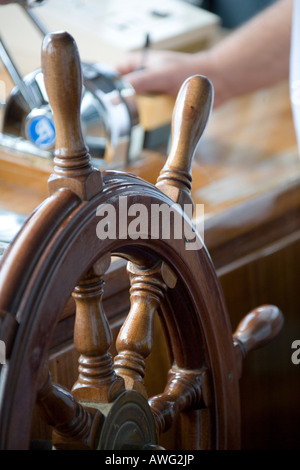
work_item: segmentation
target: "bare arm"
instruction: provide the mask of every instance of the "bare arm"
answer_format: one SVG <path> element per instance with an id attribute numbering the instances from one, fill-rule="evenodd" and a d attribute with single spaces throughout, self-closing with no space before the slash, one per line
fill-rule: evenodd
<path id="1" fill-rule="evenodd" d="M 167 93 L 175 96 L 186 77 L 195 74 L 203 74 L 212 80 L 215 90 L 215 105 L 218 105 L 231 98 L 275 83 L 289 76 L 289 57 L 292 13 L 293 0 L 278 0 L 276 3 L 233 32 L 225 39 L 209 50 L 193 54 L 188 54 L 165 51 L 150 51 L 147 68 L 143 70 L 136 70 L 140 64 L 140 55 L 136 53 L 126 58 L 123 63 L 118 65 L 119 70 L 134 87 L 138 93 L 151 92 Z"/>
<path id="2" fill-rule="evenodd" d="M 273 84 L 289 76 L 289 57 L 293 0 L 280 0 L 235 32 L 211 51 L 214 61 L 214 70 L 218 70 L 218 76 L 215 81 L 218 90 L 223 100 Z"/>

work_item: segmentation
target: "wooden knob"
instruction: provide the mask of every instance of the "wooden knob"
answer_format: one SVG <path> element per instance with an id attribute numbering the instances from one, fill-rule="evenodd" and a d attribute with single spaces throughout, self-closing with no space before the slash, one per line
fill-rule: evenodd
<path id="1" fill-rule="evenodd" d="M 81 130 L 80 113 L 82 90 L 82 75 L 79 54 L 75 41 L 67 32 L 58 32 L 47 35 L 44 39 L 42 53 L 42 66 L 47 93 L 54 117 L 56 130 L 56 152 L 63 156 L 69 156 L 81 155 L 87 151 Z"/>
<path id="2" fill-rule="evenodd" d="M 263 305 L 253 310 L 245 316 L 238 326 L 233 336 L 233 340 L 239 369 L 241 370 L 242 361 L 249 352 L 267 344 L 275 338 L 282 328 L 284 321 L 283 314 L 276 306 L 270 305 Z"/>
<path id="3" fill-rule="evenodd" d="M 163 192 L 169 196 L 178 203 L 188 202 L 185 196 L 190 193 L 192 176 L 191 173 L 193 157 L 197 146 L 207 124 L 211 112 L 213 100 L 213 87 L 210 81 L 204 76 L 196 75 L 186 80 L 183 84 L 179 92 L 175 105 L 172 118 L 172 135 L 170 152 L 166 163 L 160 174 L 156 186 Z M 178 188 L 177 192 L 174 188 Z"/>
<path id="4" fill-rule="evenodd" d="M 54 164 L 55 162 L 54 172 L 48 181 L 50 192 L 54 192 L 62 187 L 67 187 L 75 192 L 84 199 L 90 199 L 102 189 L 102 175 L 91 166 L 89 153 L 83 137 L 81 125 L 81 100 L 83 83 L 80 59 L 77 46 L 72 36 L 66 32 L 55 32 L 45 36 L 42 49 L 42 68 L 46 90 L 55 121 L 56 139 Z"/>

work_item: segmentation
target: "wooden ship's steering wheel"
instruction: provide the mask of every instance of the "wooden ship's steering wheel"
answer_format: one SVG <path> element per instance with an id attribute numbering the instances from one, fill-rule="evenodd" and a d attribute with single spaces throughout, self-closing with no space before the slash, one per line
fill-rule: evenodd
<path id="1" fill-rule="evenodd" d="M 46 87 L 55 120 L 56 133 L 55 168 L 49 179 L 49 197 L 33 212 L 7 251 L 1 264 L 1 290 L 0 295 L 1 339 L 6 344 L 6 363 L 1 369 L 0 441 L 2 449 L 29 449 L 33 410 L 37 404 L 43 418 L 53 427 L 52 444 L 55 449 L 161 449 L 160 436 L 168 429 L 176 425 L 177 445 L 180 449 L 234 449 L 240 447 L 240 419 L 239 380 L 244 354 L 272 339 L 281 328 L 283 316 L 275 306 L 263 306 L 248 314 L 233 336 L 222 292 L 210 257 L 197 231 L 183 210 L 186 204 L 191 204 L 191 171 L 193 154 L 206 125 L 212 105 L 213 91 L 209 80 L 201 76 L 193 76 L 183 84 L 175 106 L 172 124 L 172 143 L 169 156 L 155 186 L 125 172 L 109 171 L 101 172 L 93 167 L 82 136 L 80 121 L 80 105 L 82 84 L 80 62 L 76 44 L 69 34 L 60 32 L 46 36 L 43 44 L 42 63 Z M 53 382 L 48 367 L 48 351 L 52 335 L 64 307 L 71 296 L 76 300 L 74 343 L 80 355 L 78 379 L 70 391 Z M 113 256 L 121 257 L 128 261 L 131 308 L 116 341 L 116 356 L 111 355 L 111 332 L 102 304 L 105 274 Z M 155 315 L 160 318 L 171 363 L 167 381 L 160 394 L 149 397 L 144 383 L 145 363 L 153 348 L 153 327 Z M 177 237 L 173 221 L 169 237 L 151 233 L 151 207 L 162 204 L 174 212 L 187 229 L 181 237 Z M 131 236 L 130 227 L 120 224 L 124 200 L 131 215 L 145 207 L 147 215 L 140 238 Z M 113 215 L 102 228 L 108 235 L 113 228 L 117 236 L 99 236 L 99 210 L 110 209 Z M 193 234 L 196 249 L 189 249 L 190 240 L 185 233 Z"/>

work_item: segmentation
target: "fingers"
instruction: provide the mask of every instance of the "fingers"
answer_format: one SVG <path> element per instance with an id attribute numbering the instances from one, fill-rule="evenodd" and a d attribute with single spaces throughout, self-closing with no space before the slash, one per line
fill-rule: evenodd
<path id="1" fill-rule="evenodd" d="M 124 60 L 122 60 L 116 65 L 116 69 L 120 74 L 124 75 L 132 72 L 141 67 L 141 53 L 130 53 L 132 54 L 128 54 Z"/>
<path id="2" fill-rule="evenodd" d="M 130 53 L 126 58 L 117 65 L 117 69 L 124 79 L 134 87 L 137 94 L 152 93 L 156 93 L 167 94 L 172 96 L 176 96 L 182 83 L 187 76 L 189 67 L 188 67 L 190 56 L 182 53 L 166 51 L 156 51 L 152 50 L 147 54 L 146 61 L 141 52 Z"/>
<path id="3" fill-rule="evenodd" d="M 123 75 L 124 80 L 125 80 L 131 84 L 135 90 L 137 94 L 154 93 L 169 94 L 175 97 L 179 89 L 180 85 L 171 75 L 171 77 L 166 69 L 162 70 L 157 70 L 145 69 L 143 70 L 137 70 L 133 72 Z"/>
<path id="4" fill-rule="evenodd" d="M 189 54 L 179 52 L 159 50 L 152 50 L 147 51 L 146 58 L 144 52 L 145 51 L 130 52 L 132 53 L 126 55 L 116 66 L 116 67 L 120 72 L 129 73 L 142 67 L 146 67 L 150 69 L 155 68 L 163 68 L 167 65 L 172 64 L 176 64 L 180 65 L 184 61 L 186 61 Z"/>

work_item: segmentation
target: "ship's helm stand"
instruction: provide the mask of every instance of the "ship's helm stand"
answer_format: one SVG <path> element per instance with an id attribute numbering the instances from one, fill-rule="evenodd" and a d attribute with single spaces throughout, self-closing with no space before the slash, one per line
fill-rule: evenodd
<path id="1" fill-rule="evenodd" d="M 172 142 L 169 156 L 155 186 L 129 174 L 115 171 L 101 172 L 93 167 L 82 135 L 80 120 L 80 106 L 82 85 L 80 61 L 75 42 L 69 34 L 61 32 L 47 35 L 43 44 L 42 63 L 47 91 L 54 116 L 57 135 L 53 173 L 49 179 L 49 196 L 32 214 L 4 256 L 1 266 L 0 310 L 1 314 L 0 338 L 7 346 L 7 363 L 1 369 L 0 448 L 5 449 L 28 449 L 31 445 L 32 414 L 36 404 L 47 423 L 53 427 L 52 446 L 58 449 L 160 449 L 160 437 L 169 427 L 176 426 L 177 439 L 173 449 L 235 449 L 240 447 L 240 423 L 239 378 L 242 372 L 242 361 L 247 353 L 273 339 L 281 328 L 284 319 L 279 309 L 271 305 L 262 306 L 247 315 L 233 335 L 222 292 L 210 257 L 191 221 L 184 216 L 184 204 L 191 204 L 191 163 L 196 146 L 205 128 L 211 109 L 213 94 L 211 83 L 204 77 L 194 76 L 184 83 L 177 99 L 172 122 Z M 52 381 L 47 362 L 50 342 L 59 316 L 72 295 L 76 304 L 74 343 L 80 354 L 78 379 L 70 391 Z M 120 256 L 128 261 L 131 308 L 116 341 L 117 355 L 113 358 L 110 353 L 112 337 L 102 304 L 105 274 L 113 256 Z M 120 217 L 120 198 L 126 199 L 128 210 L 138 204 L 147 207 L 149 232 L 136 239 L 131 238 L 128 228 L 116 225 L 116 234 L 123 230 L 122 236 L 100 239 L 97 233 L 97 208 L 112 207 L 118 221 Z M 155 315 L 160 317 L 172 366 L 164 390 L 149 398 L 144 382 L 146 360 L 153 348 L 153 326 Z M 170 238 L 151 238 L 151 208 L 152 204 L 163 204 L 177 211 L 194 234 L 198 249 L 189 250 L 187 237 L 176 238 L 172 230 Z"/>

